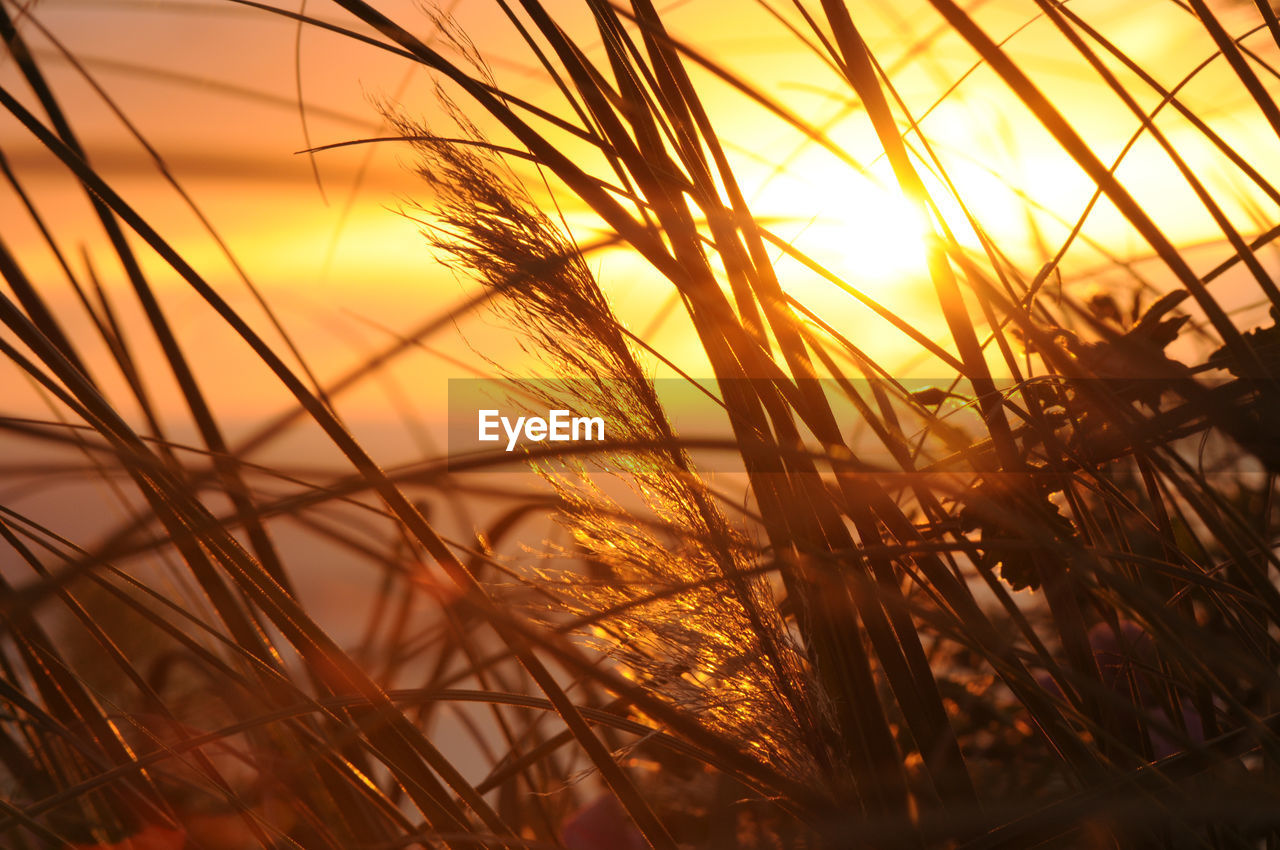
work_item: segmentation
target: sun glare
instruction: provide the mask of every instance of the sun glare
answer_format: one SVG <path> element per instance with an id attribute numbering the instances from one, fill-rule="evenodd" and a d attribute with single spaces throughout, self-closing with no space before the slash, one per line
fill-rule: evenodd
<path id="1" fill-rule="evenodd" d="M 834 199 L 827 217 L 835 239 L 848 254 L 847 263 L 854 276 L 873 281 L 889 281 L 913 274 L 920 269 L 923 258 L 923 240 L 927 223 L 920 209 L 894 188 L 888 188 L 866 180 L 861 186 L 844 196 Z M 848 231 L 842 240 L 840 230 Z"/>
<path id="2" fill-rule="evenodd" d="M 808 179 L 781 179 L 764 187 L 755 204 L 760 217 L 771 222 L 773 232 L 793 241 L 805 253 L 859 285 L 877 288 L 917 275 L 923 267 L 923 237 L 927 223 L 922 213 L 893 186 L 855 175 L 828 173 Z"/>

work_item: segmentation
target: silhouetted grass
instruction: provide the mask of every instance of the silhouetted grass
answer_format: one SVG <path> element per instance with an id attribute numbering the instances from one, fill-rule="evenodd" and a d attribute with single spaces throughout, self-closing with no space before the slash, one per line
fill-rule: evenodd
<path id="1" fill-rule="evenodd" d="M 427 121 L 413 105 L 384 105 L 393 135 L 417 156 L 425 250 L 485 287 L 333 381 L 314 375 L 274 314 L 284 351 L 271 343 L 92 165 L 26 41 L 25 7 L 0 5 L 0 34 L 30 96 L 0 89 L 0 106 L 82 184 L 199 436 L 196 446 L 172 440 L 107 292 L 70 257 L 58 223 L 25 206 L 45 245 L 0 245 L 0 349 L 55 410 L 48 421 L 5 417 L 6 441 L 54 445 L 66 464 L 8 471 L 103 479 L 133 518 L 99 541 L 76 541 L 0 504 L 5 556 L 0 731 L 4 845 L 16 847 L 593 847 L 1280 847 L 1280 659 L 1274 477 L 1280 466 L 1280 295 L 1263 252 L 1277 234 L 1270 162 L 1249 158 L 1182 92 L 1206 62 L 1168 89 L 1072 5 L 1037 0 L 1033 11 L 1132 114 L 1134 138 L 1111 164 L 1084 138 L 1075 104 L 1043 91 L 1002 41 L 951 0 L 929 0 L 940 29 L 892 54 L 928 58 L 943 38 L 965 46 L 1097 187 L 1083 214 L 1053 209 L 1065 236 L 1036 231 L 1043 257 L 988 229 L 947 169 L 946 140 L 932 138 L 863 34 L 864 10 L 832 0 L 771 10 L 786 36 L 819 56 L 856 115 L 865 118 L 900 190 L 930 221 L 922 250 L 942 339 L 808 255 L 751 208 L 731 151 L 708 107 L 716 85 L 747 97 L 770 126 L 832 153 L 836 168 L 864 168 L 827 130 L 672 33 L 650 1 L 583 3 L 594 31 L 572 32 L 550 4 L 496 2 L 550 86 L 536 105 L 507 92 L 487 68 L 484 38 L 437 19 L 394 20 L 364 0 L 335 0 L 325 12 L 236 3 L 347 36 L 433 72 L 445 107 Z M 477 309 L 499 317 L 552 375 L 542 402 L 608 418 L 612 444 L 530 452 L 539 486 L 487 486 L 466 471 L 510 463 L 502 454 L 384 468 L 339 417 L 335 397 Z M 708 365 L 726 430 L 718 441 L 682 440 L 650 377 L 655 363 L 678 366 L 615 311 L 589 260 L 603 247 L 635 253 L 675 299 Z M 232 441 L 136 254 L 145 249 L 165 261 L 287 388 L 297 408 Z M 305 568 L 276 538 L 287 523 L 368 563 L 380 589 L 356 644 L 338 642 L 302 600 Z M 1205 274 L 1118 170 L 1141 135 L 1151 137 L 1221 233 L 1219 263 Z M 1258 39 L 1233 36 L 1215 9 L 1198 0 L 1151 13 L 1195 16 L 1235 88 L 1280 135 L 1272 68 Z M 1247 230 L 1157 115 L 1172 110 L 1258 194 Z M 111 359 L 92 363 L 20 253 L 51 250 Z M 317 426 L 348 464 L 339 476 L 259 462 L 254 453 L 299 421 Z M 1147 248 L 1088 269 L 1069 250 L 1097 201 L 1109 203 Z M 798 266 L 868 308 L 878 325 L 803 303 L 786 285 Z M 900 335 L 938 380 L 925 388 L 867 354 L 870 334 Z M 1217 280 L 1235 265 L 1272 320 L 1258 327 L 1238 319 Z M 701 476 L 693 456 L 716 445 L 739 457 L 746 497 Z M 607 235 L 580 245 L 537 182 L 591 211 Z M 446 755 L 443 728 L 464 729 L 485 763 L 479 771 Z M 445 504 L 484 508 L 451 536 L 439 514 Z M 609 799 L 582 811 L 585 775 L 600 777 Z M 557 550 L 533 519 L 555 516 L 571 542 Z M 1280 37 L 1276 14 L 1259 2 L 1253 32 Z M 1087 291 L 1081 284 L 1118 279 L 1131 294 Z M 106 393 L 102 376 L 118 371 L 129 395 Z M 4 166 L 8 187 L 26 201 L 21 175 Z M 165 578 L 133 566 L 154 555 Z"/>

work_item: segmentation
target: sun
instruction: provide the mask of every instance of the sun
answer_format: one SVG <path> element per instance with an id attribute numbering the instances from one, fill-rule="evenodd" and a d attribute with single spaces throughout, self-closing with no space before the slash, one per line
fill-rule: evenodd
<path id="1" fill-rule="evenodd" d="M 930 225 L 922 211 L 902 194 L 891 176 L 872 171 L 862 175 L 844 166 L 819 165 L 801 157 L 787 172 L 771 175 L 760 188 L 753 203 L 755 212 L 773 231 L 852 285 L 878 290 L 919 277 L 925 270 L 924 239 Z"/>
<path id="2" fill-rule="evenodd" d="M 928 224 L 921 210 L 894 187 L 865 179 L 847 193 L 832 203 L 828 226 L 837 231 L 844 231 L 843 239 L 834 232 L 832 238 L 843 242 L 848 255 L 847 263 L 853 276 L 858 279 L 881 282 L 912 276 L 921 269 L 924 261 L 924 239 Z"/>

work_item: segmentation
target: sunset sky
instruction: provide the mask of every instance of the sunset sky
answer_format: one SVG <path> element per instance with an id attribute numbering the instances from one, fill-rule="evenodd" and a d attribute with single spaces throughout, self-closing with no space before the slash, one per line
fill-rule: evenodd
<path id="1" fill-rule="evenodd" d="M 72 52 L 165 160 L 269 301 L 319 376 L 333 376 L 475 289 L 433 261 L 414 223 L 396 212 L 428 199 L 404 144 L 386 143 L 318 153 L 319 185 L 311 172 L 296 97 L 300 86 L 313 146 L 386 134 L 374 102 L 395 102 L 413 119 L 439 118 L 432 79 L 399 57 L 308 27 L 300 36 L 291 20 L 227 3 L 44 0 L 21 26 L 48 70 L 95 164 L 225 296 L 273 340 L 274 334 L 212 239 L 160 175 L 150 157 L 41 31 L 44 26 Z M 899 196 L 864 117 L 844 84 L 755 3 L 669 3 L 672 33 L 696 36 L 701 53 L 825 130 L 866 170 L 861 175 L 722 83 L 710 89 L 715 121 L 755 210 L 775 232 L 928 331 L 943 333 L 918 253 L 923 216 Z M 968 78 L 922 125 L 972 212 L 1030 277 L 1086 205 L 1091 185 L 987 68 Z M 397 391 L 373 381 L 343 402 L 352 419 L 393 420 L 398 404 L 433 422 L 446 377 L 491 371 L 486 357 L 520 374 L 522 356 L 504 326 L 482 314 L 437 335 L 396 369 Z M 144 250 L 142 254 L 210 392 L 230 417 L 252 419 L 289 404 L 284 392 L 161 262 Z M 1116 155 L 1138 123 L 1043 19 L 1018 32 L 1006 47 L 1107 161 Z M 866 36 L 914 114 L 921 114 L 972 64 L 973 54 L 953 32 L 937 38 L 938 17 L 923 5 L 861 19 Z M 121 273 L 105 252 L 87 203 L 63 170 L 14 121 L 3 121 L 4 151 L 43 214 L 53 219 L 78 265 L 82 245 L 127 322 L 139 322 Z M 1094 3 L 1072 5 L 1169 86 L 1212 52 L 1203 33 L 1165 13 L 1156 26 L 1141 4 Z M 698 352 L 665 285 L 629 255 L 591 258 L 619 314 L 687 368 L 699 371 Z M 567 115 L 555 91 L 495 5 L 469 0 L 448 8 L 503 87 Z M 1149 139 L 1143 140 L 1119 170 L 1120 176 L 1174 239 L 1184 243 L 1215 238 L 1211 222 Z M 858 335 L 871 352 L 910 370 L 909 347 L 848 296 L 785 259 L 777 266 L 789 294 Z M 1244 153 L 1269 141 L 1269 130 L 1243 94 L 1214 99 L 1220 60 L 1183 92 Z M 73 297 L 14 197 L 0 194 L 6 240 L 45 290 Z M 1161 124 L 1211 184 L 1243 186 L 1170 109 Z M 1104 201 L 1092 215 L 1083 234 L 1122 256 L 1143 256 L 1142 246 Z M 1024 3 L 979 3 L 975 15 L 999 39 L 1027 23 Z M 958 206 L 935 178 L 929 187 L 963 242 L 977 246 Z M 595 220 L 558 191 L 555 199 L 583 242 L 595 235 Z M 418 21 L 418 34 L 430 37 L 435 26 L 415 3 L 380 3 L 394 19 Z M 1101 264 L 1083 240 L 1064 269 L 1067 281 Z M 341 10 L 312 1 L 305 12 L 362 32 Z M 540 201 L 548 197 L 536 174 L 523 162 L 516 166 Z M 0 79 L 30 102 L 11 65 L 0 69 Z M 30 412 L 39 402 L 17 388 L 8 402 Z M 1244 233 L 1255 231 L 1240 204 L 1232 212 Z M 1009 181 L 1020 184 L 1037 211 L 1007 189 Z M 157 393 L 167 399 L 167 377 L 156 369 Z M 1212 248 L 1203 253 L 1206 269 L 1224 256 Z M 1029 238 L 1028 221 L 1039 227 L 1042 247 Z M 923 59 L 911 50 L 929 38 Z"/>

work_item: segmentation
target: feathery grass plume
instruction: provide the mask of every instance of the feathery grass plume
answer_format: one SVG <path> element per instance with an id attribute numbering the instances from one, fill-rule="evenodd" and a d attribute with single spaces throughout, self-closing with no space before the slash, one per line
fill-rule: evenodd
<path id="1" fill-rule="evenodd" d="M 571 241 L 539 210 L 469 123 L 454 109 L 450 111 L 474 143 L 447 140 L 397 114 L 388 116 L 423 156 L 419 171 L 434 191 L 428 240 L 452 264 L 505 294 L 493 307 L 520 330 L 558 377 L 533 387 L 548 405 L 604 417 L 611 441 L 659 443 L 654 449 L 606 453 L 594 465 L 628 481 L 658 522 L 647 522 L 634 510 L 624 510 L 593 483 L 584 463 L 559 462 L 539 466 L 562 500 L 560 517 L 592 559 L 612 571 L 610 581 L 595 583 L 571 572 L 536 570 L 528 577 L 563 610 L 588 623 L 632 673 L 672 703 L 695 713 L 709 729 L 741 743 L 753 756 L 799 780 L 816 781 L 828 755 L 814 732 L 818 719 L 803 661 L 788 637 L 768 585 L 740 537 L 723 516 L 676 437 L 657 396 L 595 278 Z"/>

